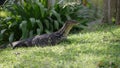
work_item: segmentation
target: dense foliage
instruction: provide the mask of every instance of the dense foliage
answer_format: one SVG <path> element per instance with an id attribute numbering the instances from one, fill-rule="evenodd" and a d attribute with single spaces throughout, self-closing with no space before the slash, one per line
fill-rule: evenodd
<path id="1" fill-rule="evenodd" d="M 0 21 L 3 21 L 0 23 L 2 26 L 0 30 L 1 30 L 0 37 L 0 41 L 4 42 L 7 41 L 11 42 L 17 40 L 24 39 L 29 37 L 33 37 L 33 36 L 38 34 L 49 33 L 57 30 L 63 25 L 65 21 L 70 19 L 74 19 L 80 22 L 81 24 L 86 25 L 86 23 L 91 21 L 95 19 L 93 14 L 94 12 L 91 8 L 90 6 L 84 6 L 80 4 L 68 4 L 64 5 L 56 4 L 52 7 L 48 7 L 47 1 L 39 0 L 26 0 L 26 1 L 15 3 L 17 4 L 10 4 L 4 9 L 11 13 L 8 16 Z M 76 29 L 81 29 L 79 25 Z"/>

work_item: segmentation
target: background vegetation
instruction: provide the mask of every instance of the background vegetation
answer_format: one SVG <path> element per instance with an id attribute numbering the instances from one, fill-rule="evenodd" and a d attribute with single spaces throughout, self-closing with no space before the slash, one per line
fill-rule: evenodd
<path id="1" fill-rule="evenodd" d="M 92 3 L 88 3 L 87 7 L 80 3 L 76 3 L 76 2 L 72 4 L 67 3 L 64 5 L 60 3 L 57 3 L 53 6 L 49 7 L 47 0 L 46 1 L 40 0 L 24 0 L 26 1 L 15 2 L 15 4 L 11 3 L 14 1 L 9 1 L 1 10 L 9 14 L 6 15 L 8 16 L 2 17 L 1 22 L 0 24 L 2 25 L 0 31 L 1 29 L 0 38 L 0 39 L 2 42 L 3 43 L 8 41 L 11 42 L 16 40 L 25 39 L 29 37 L 33 37 L 35 35 L 40 34 L 53 32 L 59 29 L 63 25 L 66 20 L 73 19 L 79 21 L 82 25 L 86 25 L 86 23 L 97 19 L 98 15 L 94 14 L 95 10 L 95 6 L 92 5 Z M 74 30 L 81 30 L 81 27 L 79 26 Z"/>

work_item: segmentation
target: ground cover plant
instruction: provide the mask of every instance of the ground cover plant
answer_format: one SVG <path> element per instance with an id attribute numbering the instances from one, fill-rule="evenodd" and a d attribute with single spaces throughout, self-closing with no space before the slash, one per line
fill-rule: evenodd
<path id="1" fill-rule="evenodd" d="M 120 47 L 120 35 L 120 27 L 115 25 L 94 25 L 94 26 L 87 28 L 82 31 L 77 33 L 78 34 L 71 34 L 68 36 L 68 40 L 61 43 L 55 46 L 48 46 L 43 48 L 39 47 L 23 48 L 18 48 L 14 50 L 8 48 L 4 50 L 0 50 L 0 67 L 3 68 L 98 68 L 110 68 L 108 67 L 115 68 L 120 68 Z"/>

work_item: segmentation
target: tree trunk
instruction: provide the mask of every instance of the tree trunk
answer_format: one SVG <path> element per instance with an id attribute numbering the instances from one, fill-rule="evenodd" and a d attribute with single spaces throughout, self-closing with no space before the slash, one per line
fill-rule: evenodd
<path id="1" fill-rule="evenodd" d="M 103 23 L 107 23 L 111 24 L 113 21 L 112 20 L 114 19 L 116 24 L 120 24 L 120 0 L 104 0 L 104 10 L 103 8 L 104 12 Z"/>
<path id="2" fill-rule="evenodd" d="M 120 26 L 120 0 L 117 0 L 117 5 L 116 18 L 116 24 L 119 24 Z"/>
<path id="3" fill-rule="evenodd" d="M 103 13 L 104 11 L 103 15 L 104 15 L 102 22 L 104 23 L 108 23 L 108 0 L 104 0 Z"/>
<path id="4" fill-rule="evenodd" d="M 117 0 L 111 0 L 111 7 L 110 5 L 111 9 L 110 11 L 111 11 L 112 18 L 113 16 L 115 19 L 116 15 L 117 4 Z"/>

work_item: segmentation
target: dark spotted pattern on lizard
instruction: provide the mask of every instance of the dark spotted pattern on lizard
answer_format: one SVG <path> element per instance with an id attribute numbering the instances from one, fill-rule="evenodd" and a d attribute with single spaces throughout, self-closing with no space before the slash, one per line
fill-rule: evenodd
<path id="1" fill-rule="evenodd" d="M 67 21 L 66 21 L 62 28 L 59 30 L 53 33 L 49 34 L 38 35 L 31 38 L 25 39 L 27 40 L 23 40 L 17 41 L 12 43 L 13 49 L 17 47 L 21 47 L 26 46 L 24 47 L 35 46 L 43 46 L 50 45 L 54 45 L 58 43 L 67 38 L 67 36 L 69 32 L 72 28 L 72 27 L 77 24 L 79 23 L 74 20 L 69 20 Z"/>

